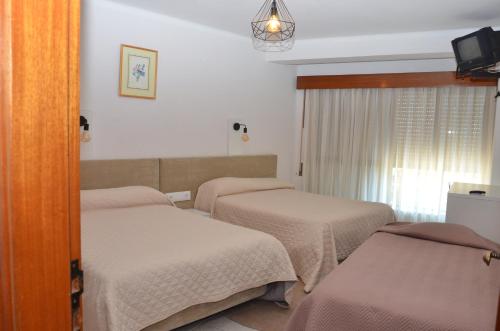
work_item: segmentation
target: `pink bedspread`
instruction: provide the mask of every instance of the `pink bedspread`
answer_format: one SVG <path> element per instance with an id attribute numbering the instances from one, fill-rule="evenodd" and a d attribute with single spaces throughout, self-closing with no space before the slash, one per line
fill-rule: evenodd
<path id="1" fill-rule="evenodd" d="M 489 250 L 499 250 L 498 245 L 483 238 L 463 226 L 448 224 L 422 224 L 386 226 L 370 238 L 343 263 L 324 279 L 302 303 L 293 314 L 287 326 L 287 331 L 383 330 L 495 330 L 498 300 L 500 292 L 500 260 L 492 260 L 489 267 L 483 260 L 484 253 Z"/>

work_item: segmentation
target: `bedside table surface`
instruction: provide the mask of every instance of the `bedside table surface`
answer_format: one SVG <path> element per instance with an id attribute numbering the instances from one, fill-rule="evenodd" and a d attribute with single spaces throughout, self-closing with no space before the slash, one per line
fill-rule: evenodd
<path id="1" fill-rule="evenodd" d="M 459 183 L 454 183 L 451 187 L 448 193 L 450 195 L 459 197 L 462 196 L 466 196 L 471 198 L 500 201 L 500 186 L 485 185 L 481 184 Z M 472 190 L 481 190 L 487 193 L 483 195 L 475 194 L 468 194 Z"/>

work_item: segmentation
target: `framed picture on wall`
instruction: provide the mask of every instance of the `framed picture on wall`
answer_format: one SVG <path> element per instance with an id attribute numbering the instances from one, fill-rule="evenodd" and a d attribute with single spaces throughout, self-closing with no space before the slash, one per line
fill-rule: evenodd
<path id="1" fill-rule="evenodd" d="M 119 93 L 120 96 L 155 99 L 156 95 L 157 67 L 158 53 L 156 50 L 147 49 L 128 45 L 121 45 L 120 70 Z"/>

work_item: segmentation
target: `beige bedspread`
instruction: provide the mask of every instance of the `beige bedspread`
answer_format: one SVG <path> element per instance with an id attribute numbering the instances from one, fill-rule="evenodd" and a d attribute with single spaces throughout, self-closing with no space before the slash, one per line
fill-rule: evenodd
<path id="1" fill-rule="evenodd" d="M 94 331 L 109 330 L 139 330 L 168 317 L 186 308 L 197 304 L 222 300 L 238 292 L 268 284 L 282 285 L 296 279 L 291 262 L 282 244 L 270 235 L 212 220 L 166 205 L 150 205 L 135 207 L 90 210 L 82 212 L 82 256 L 85 281 L 85 291 L 83 296 L 85 329 Z M 282 290 L 281 301 L 284 294 Z"/>
<path id="2" fill-rule="evenodd" d="M 389 206 L 382 204 L 343 199 L 318 195 L 290 189 L 288 185 L 274 179 L 220 178 L 206 183 L 200 186 L 195 203 L 195 208 L 211 212 L 214 218 L 268 233 L 279 239 L 288 251 L 297 274 L 305 283 L 305 291 L 311 291 L 314 286 L 338 264 L 338 260 L 343 260 L 380 227 L 395 220 L 394 212 Z"/>
<path id="3" fill-rule="evenodd" d="M 482 260 L 486 250 L 499 250 L 497 245 L 482 238 L 463 226 L 452 224 L 414 224 L 401 226 L 386 226 L 376 233 L 335 270 L 322 281 L 294 312 L 288 323 L 287 331 L 369 330 L 373 331 L 408 330 L 437 331 L 441 330 L 472 331 L 495 331 L 497 307 L 500 291 L 500 260 L 492 260 L 489 266 Z"/>

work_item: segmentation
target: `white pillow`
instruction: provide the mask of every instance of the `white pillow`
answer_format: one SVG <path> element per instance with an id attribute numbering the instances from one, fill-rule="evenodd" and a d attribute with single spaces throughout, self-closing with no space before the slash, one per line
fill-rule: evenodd
<path id="1" fill-rule="evenodd" d="M 155 189 L 143 186 L 130 186 L 128 187 L 124 187 L 105 189 L 85 190 L 81 190 L 80 201 L 81 199 L 81 210 L 84 211 L 100 209 L 119 208 L 150 205 L 166 205 L 175 206 L 166 195 Z"/>

